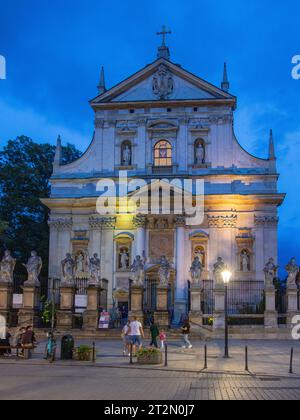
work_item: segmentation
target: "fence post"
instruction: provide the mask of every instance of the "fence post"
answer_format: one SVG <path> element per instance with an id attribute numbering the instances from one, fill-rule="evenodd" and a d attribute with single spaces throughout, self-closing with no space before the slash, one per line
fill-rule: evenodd
<path id="1" fill-rule="evenodd" d="M 163 366 L 167 367 L 168 365 L 168 346 L 169 345 L 165 344 L 165 365 Z"/>
<path id="2" fill-rule="evenodd" d="M 207 369 L 208 368 L 207 357 L 207 345 L 205 345 L 204 350 L 204 369 Z"/>
<path id="3" fill-rule="evenodd" d="M 245 371 L 249 372 L 248 359 L 248 346 L 246 346 L 245 349 Z"/>
<path id="4" fill-rule="evenodd" d="M 93 354 L 92 355 L 94 364 L 96 361 L 96 349 L 95 342 L 93 342 Z"/>
<path id="5" fill-rule="evenodd" d="M 292 347 L 290 357 L 290 365 L 289 374 L 293 374 L 293 362 L 294 350 Z"/>
<path id="6" fill-rule="evenodd" d="M 133 363 L 133 345 L 131 342 L 130 347 L 130 365 L 134 364 Z"/>

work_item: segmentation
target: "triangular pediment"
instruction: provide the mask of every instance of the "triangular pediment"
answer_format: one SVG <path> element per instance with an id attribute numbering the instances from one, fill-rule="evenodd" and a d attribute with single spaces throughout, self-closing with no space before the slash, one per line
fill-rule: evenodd
<path id="1" fill-rule="evenodd" d="M 159 59 L 108 91 L 100 95 L 90 102 L 92 106 L 108 103 L 122 103 L 168 101 L 172 102 L 177 101 L 226 100 L 235 103 L 236 98 L 230 94 L 198 77 L 165 59 Z"/>

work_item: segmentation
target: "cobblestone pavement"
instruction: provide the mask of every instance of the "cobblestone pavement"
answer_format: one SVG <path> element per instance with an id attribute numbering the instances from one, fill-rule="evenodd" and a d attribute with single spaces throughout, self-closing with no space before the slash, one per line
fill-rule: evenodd
<path id="1" fill-rule="evenodd" d="M 172 401 L 185 400 L 300 400 L 300 378 L 290 379 L 270 377 L 257 377 L 249 375 L 244 375 L 178 372 L 166 371 L 140 370 L 82 367 L 71 367 L 55 365 L 36 366 L 32 365 L 1 365 L 0 400 L 55 400 L 59 399 L 70 400 L 112 400 L 168 400 Z"/>

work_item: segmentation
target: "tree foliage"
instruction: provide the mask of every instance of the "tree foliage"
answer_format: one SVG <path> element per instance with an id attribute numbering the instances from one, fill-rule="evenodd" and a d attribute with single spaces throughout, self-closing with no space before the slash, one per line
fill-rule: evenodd
<path id="1" fill-rule="evenodd" d="M 49 231 L 47 222 L 50 211 L 41 203 L 40 199 L 49 197 L 51 191 L 50 180 L 55 152 L 55 147 L 46 143 L 40 144 L 25 136 L 21 136 L 14 140 L 9 140 L 6 146 L 0 153 L 0 220 L 5 221 L 6 225 L 2 225 L 5 235 L 1 234 L 1 223 L 0 224 L 0 233 L 2 239 L 1 248 L 9 248 L 13 250 L 18 260 L 17 271 L 22 271 L 20 262 L 26 261 L 31 250 L 35 249 L 44 260 L 44 274 L 47 274 L 48 264 Z M 82 154 L 72 145 L 68 144 L 63 150 L 63 163 L 69 163 L 78 158 Z"/>

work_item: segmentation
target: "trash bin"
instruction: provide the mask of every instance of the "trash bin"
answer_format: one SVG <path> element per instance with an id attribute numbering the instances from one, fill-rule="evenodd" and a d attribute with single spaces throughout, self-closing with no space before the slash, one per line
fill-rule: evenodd
<path id="1" fill-rule="evenodd" d="M 73 358 L 74 340 L 74 339 L 71 335 L 67 335 L 63 337 L 61 341 L 61 360 L 72 360 Z"/>

